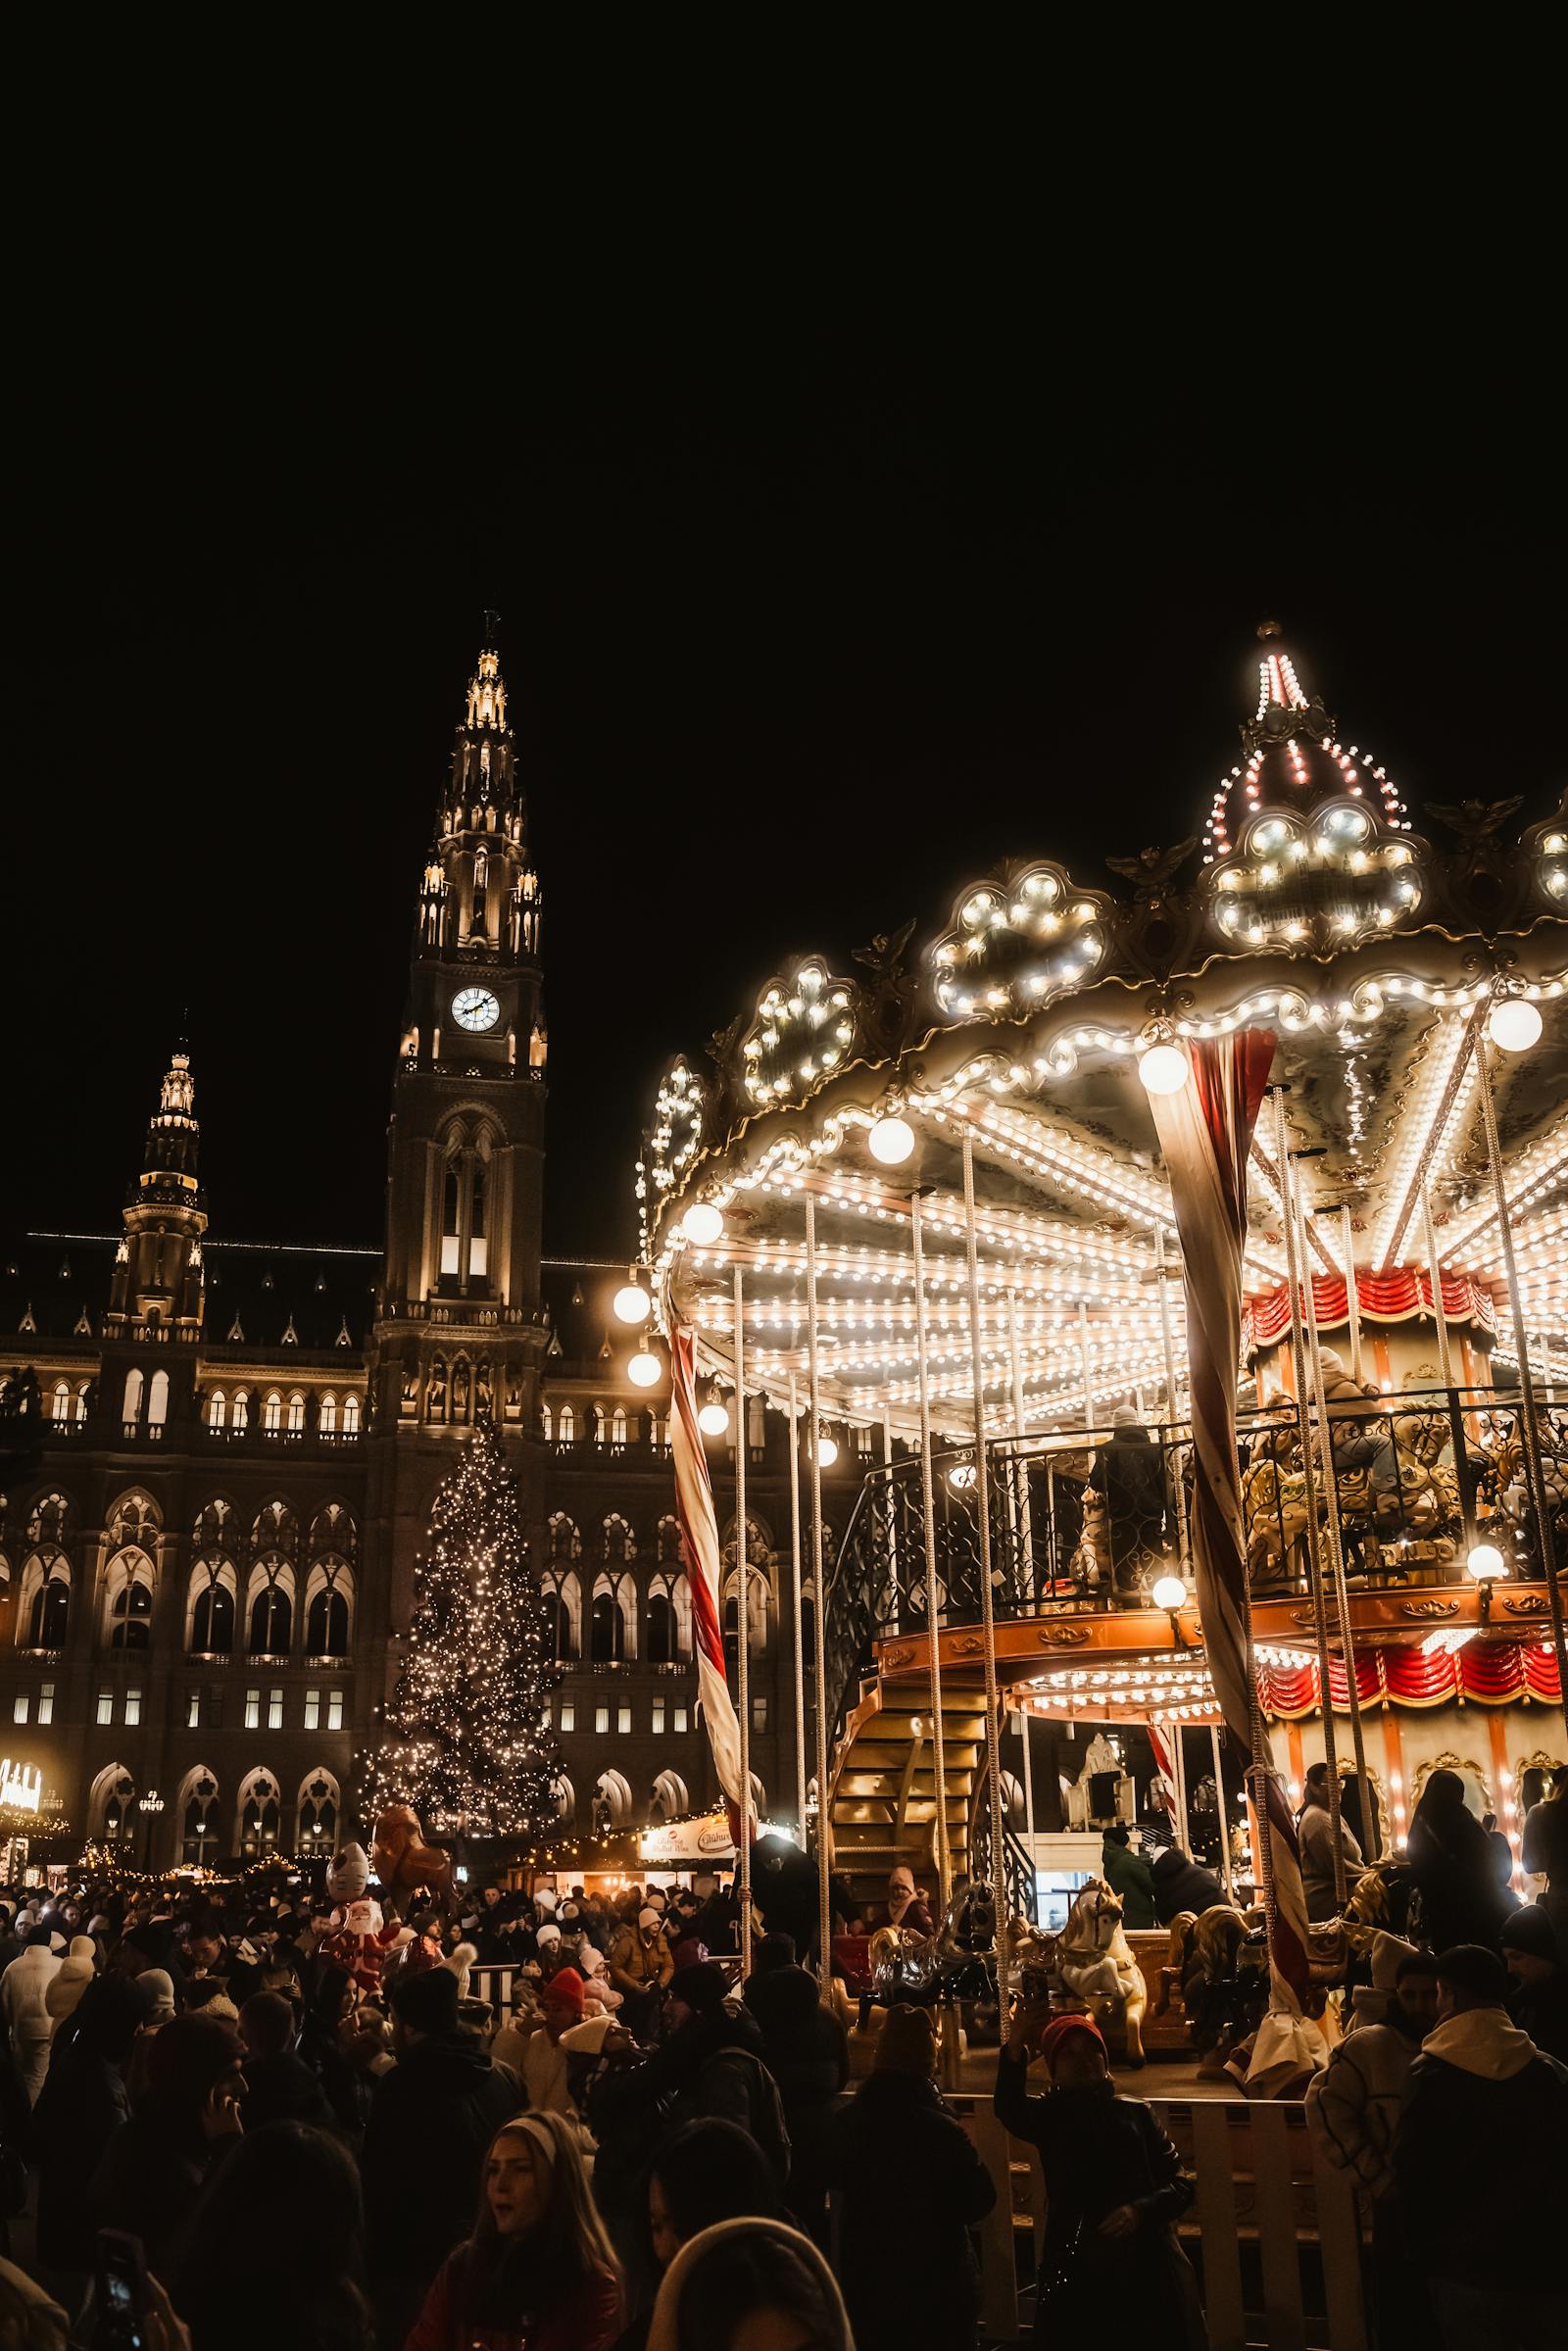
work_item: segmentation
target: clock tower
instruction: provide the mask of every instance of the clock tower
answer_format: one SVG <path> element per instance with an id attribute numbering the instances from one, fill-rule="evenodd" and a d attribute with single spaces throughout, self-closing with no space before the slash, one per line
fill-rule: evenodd
<path id="1" fill-rule="evenodd" d="M 397 1055 L 390 1125 L 385 1256 L 375 1331 L 369 1513 L 392 1553 L 374 1578 L 383 1670 L 391 1663 L 384 1641 L 409 1626 L 414 1569 L 435 1489 L 454 1465 L 454 1449 L 484 1417 L 494 1421 L 523 1481 L 524 1523 L 536 1543 L 542 1515 L 537 1374 L 548 1340 L 540 1301 L 546 1044 L 541 962 L 542 897 L 530 853 L 504 681 L 487 613 L 487 643 L 478 655 L 417 893 L 407 1004 Z"/>

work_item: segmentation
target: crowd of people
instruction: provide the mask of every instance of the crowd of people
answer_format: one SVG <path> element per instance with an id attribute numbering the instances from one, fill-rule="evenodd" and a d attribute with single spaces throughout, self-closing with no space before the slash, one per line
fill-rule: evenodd
<path id="1" fill-rule="evenodd" d="M 996 2183 L 939 2091 L 931 2011 L 892 2007 L 851 2064 L 851 2002 L 825 2003 L 806 1950 L 760 1916 L 744 1981 L 735 1954 L 737 1905 L 718 1886 L 463 1889 L 457 1910 L 390 1922 L 277 1872 L 236 1882 L 14 1889 L 0 1904 L 0 2215 L 15 2259 L 0 2262 L 0 2351 L 91 2344 L 103 2311 L 105 2246 L 133 2248 L 151 2351 L 975 2351 L 979 2284 L 974 2234 L 996 2203 Z M 1408 1939 L 1382 1933 L 1339 2044 L 1307 2094 L 1310 2129 L 1367 2200 L 1381 2342 L 1452 2346 L 1568 2339 L 1552 2217 L 1568 2207 L 1568 1984 L 1552 1899 L 1562 1887 L 1563 1794 L 1535 1837 L 1557 1861 L 1541 1903 L 1500 1902 L 1485 1829 L 1459 1824 L 1439 1772 L 1413 1820 L 1409 1857 L 1422 1892 Z M 997 2119 L 1040 2154 L 1049 2201 L 1036 2339 L 1064 2339 L 1106 2307 L 1196 2345 L 1204 2339 L 1197 2282 L 1176 2231 L 1195 2190 L 1150 2108 L 1117 2093 L 1095 2019 L 1023 2000 L 1004 2026 L 994 2089 Z M 1193 1886 L 1111 1833 L 1105 1866 L 1128 1907 L 1152 1923 Z M 926 1898 L 901 1865 L 874 1923 L 929 1931 Z"/>

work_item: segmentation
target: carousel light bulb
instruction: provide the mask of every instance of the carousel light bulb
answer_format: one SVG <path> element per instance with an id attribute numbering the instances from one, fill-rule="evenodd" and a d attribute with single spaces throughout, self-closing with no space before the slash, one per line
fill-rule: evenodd
<path id="1" fill-rule="evenodd" d="M 714 1401 L 704 1405 L 698 1413 L 698 1427 L 705 1436 L 715 1437 L 726 1435 L 729 1428 L 729 1413 L 725 1406 Z"/>
<path id="2" fill-rule="evenodd" d="M 616 1318 L 627 1325 L 638 1325 L 646 1321 L 651 1310 L 651 1301 L 647 1292 L 635 1282 L 629 1282 L 614 1293 L 612 1307 Z"/>
<path id="3" fill-rule="evenodd" d="M 626 1375 L 631 1384 L 640 1388 L 650 1388 L 657 1385 L 662 1375 L 662 1367 L 658 1356 L 646 1350 L 640 1350 L 631 1357 L 627 1365 Z"/>
<path id="4" fill-rule="evenodd" d="M 1151 1597 L 1155 1607 L 1171 1613 L 1185 1605 L 1187 1598 L 1187 1589 L 1182 1579 L 1174 1575 L 1164 1575 L 1156 1580 L 1152 1590 Z"/>
<path id="5" fill-rule="evenodd" d="M 835 1440 L 826 1434 L 819 1434 L 815 1442 L 814 1458 L 818 1466 L 824 1468 L 831 1467 L 837 1460 L 839 1448 Z"/>
<path id="6" fill-rule="evenodd" d="M 951 1489 L 960 1492 L 970 1490 L 976 1485 L 978 1473 L 974 1462 L 959 1462 L 948 1474 L 948 1482 Z"/>
<path id="7" fill-rule="evenodd" d="M 699 1247 L 709 1246 L 719 1239 L 723 1230 L 723 1219 L 721 1213 L 710 1201 L 697 1201 L 686 1211 L 682 1220 L 682 1230 L 687 1240 Z"/>
<path id="8" fill-rule="evenodd" d="M 1169 1096 L 1179 1093 L 1189 1080 L 1189 1064 L 1186 1054 L 1173 1045 L 1162 1043 L 1150 1047 L 1140 1057 L 1138 1065 L 1140 1077 L 1147 1091 L 1152 1095 Z"/>
<path id="9" fill-rule="evenodd" d="M 878 1118 L 869 1129 L 868 1145 L 871 1154 L 880 1164 L 891 1166 L 903 1164 L 911 1156 L 915 1144 L 914 1132 L 906 1119 L 890 1115 Z"/>
<path id="10" fill-rule="evenodd" d="M 1474 1581 L 1485 1582 L 1503 1578 L 1507 1572 L 1506 1563 L 1500 1550 L 1494 1545 L 1485 1543 L 1478 1543 L 1470 1549 L 1466 1563 L 1468 1573 Z"/>
<path id="11" fill-rule="evenodd" d="M 1489 1037 L 1501 1050 L 1511 1053 L 1526 1052 L 1539 1041 L 1543 1032 L 1543 1019 L 1538 1007 L 1527 999 L 1512 997 L 1497 1002 L 1490 1012 L 1487 1025 Z"/>

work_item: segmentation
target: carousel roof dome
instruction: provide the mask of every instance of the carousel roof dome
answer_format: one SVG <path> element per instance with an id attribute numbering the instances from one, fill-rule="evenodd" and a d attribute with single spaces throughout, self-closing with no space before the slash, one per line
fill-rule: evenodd
<path id="1" fill-rule="evenodd" d="M 1244 757 L 1217 785 L 1204 830 L 1204 862 L 1213 863 L 1242 847 L 1255 821 L 1273 813 L 1303 819 L 1328 804 L 1364 802 L 1376 824 L 1391 830 L 1408 830 L 1403 803 L 1384 767 L 1360 745 L 1343 741 L 1338 722 L 1317 694 L 1308 692 L 1282 641 L 1278 622 L 1268 620 L 1259 625 L 1258 689 L 1256 708 L 1240 729 Z"/>

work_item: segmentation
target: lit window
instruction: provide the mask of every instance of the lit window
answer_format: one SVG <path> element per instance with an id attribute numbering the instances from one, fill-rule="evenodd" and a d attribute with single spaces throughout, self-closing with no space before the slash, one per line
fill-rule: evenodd
<path id="1" fill-rule="evenodd" d="M 14 1722 L 18 1724 L 26 1724 L 29 1718 L 29 1697 L 26 1691 L 17 1691 L 14 1701 Z"/>
<path id="2" fill-rule="evenodd" d="M 665 1727 L 665 1701 L 662 1698 L 655 1698 L 652 1707 L 652 1730 L 655 1735 L 662 1734 Z"/>
<path id="3" fill-rule="evenodd" d="M 55 1686 L 47 1683 L 42 1685 L 40 1690 L 37 1720 L 40 1725 L 46 1725 L 52 1722 Z"/>
<path id="4" fill-rule="evenodd" d="M 200 1727 L 200 1714 L 201 1702 L 199 1690 L 193 1690 L 188 1693 L 187 1706 L 187 1728 L 194 1729 Z"/>
<path id="5" fill-rule="evenodd" d="M 142 1693 L 139 1688 L 126 1689 L 124 1699 L 124 1714 L 123 1719 L 126 1726 L 135 1727 L 140 1724 Z"/>
<path id="6" fill-rule="evenodd" d="M 101 1690 L 97 1696 L 96 1721 L 99 1726 L 113 1724 L 114 1698 L 112 1690 Z"/>
<path id="7" fill-rule="evenodd" d="M 264 1428 L 268 1431 L 276 1431 L 281 1427 L 282 1413 L 282 1398 L 276 1391 L 267 1393 L 264 1403 Z"/>
<path id="8" fill-rule="evenodd" d="M 269 1694 L 268 1726 L 270 1730 L 280 1730 L 283 1726 L 283 1692 L 281 1689 L 272 1689 Z"/>
<path id="9" fill-rule="evenodd" d="M 752 1728 L 755 1733 L 766 1734 L 767 1726 L 767 1700 L 765 1696 L 752 1699 Z"/>
<path id="10" fill-rule="evenodd" d="M 632 1729 L 632 1708 L 628 1705 L 621 1705 L 617 1711 L 617 1734 L 622 1735 L 629 1735 Z"/>
<path id="11" fill-rule="evenodd" d="M 673 1731 L 677 1734 L 682 1734 L 688 1731 L 688 1708 L 678 1705 L 673 1708 Z"/>
<path id="12" fill-rule="evenodd" d="M 260 1728 L 260 1710 L 261 1694 L 259 1690 L 252 1689 L 245 1691 L 245 1718 L 244 1727 L 248 1730 L 256 1730 Z"/>
<path id="13" fill-rule="evenodd" d="M 601 1736 L 608 1735 L 610 1730 L 610 1710 L 608 1706 L 602 1706 L 595 1709 L 595 1722 L 594 1726 L 596 1734 Z"/>
<path id="14" fill-rule="evenodd" d="M 304 1728 L 308 1731 L 316 1731 L 319 1726 L 320 1702 L 320 1692 L 317 1690 L 308 1690 L 305 1695 L 304 1710 Z"/>
<path id="15" fill-rule="evenodd" d="M 341 1730 L 343 1715 L 343 1693 L 341 1690 L 332 1690 L 328 1696 L 327 1729 L 331 1731 Z"/>
<path id="16" fill-rule="evenodd" d="M 574 1703 L 568 1699 L 561 1704 L 559 1729 L 564 1733 L 574 1730 Z"/>

